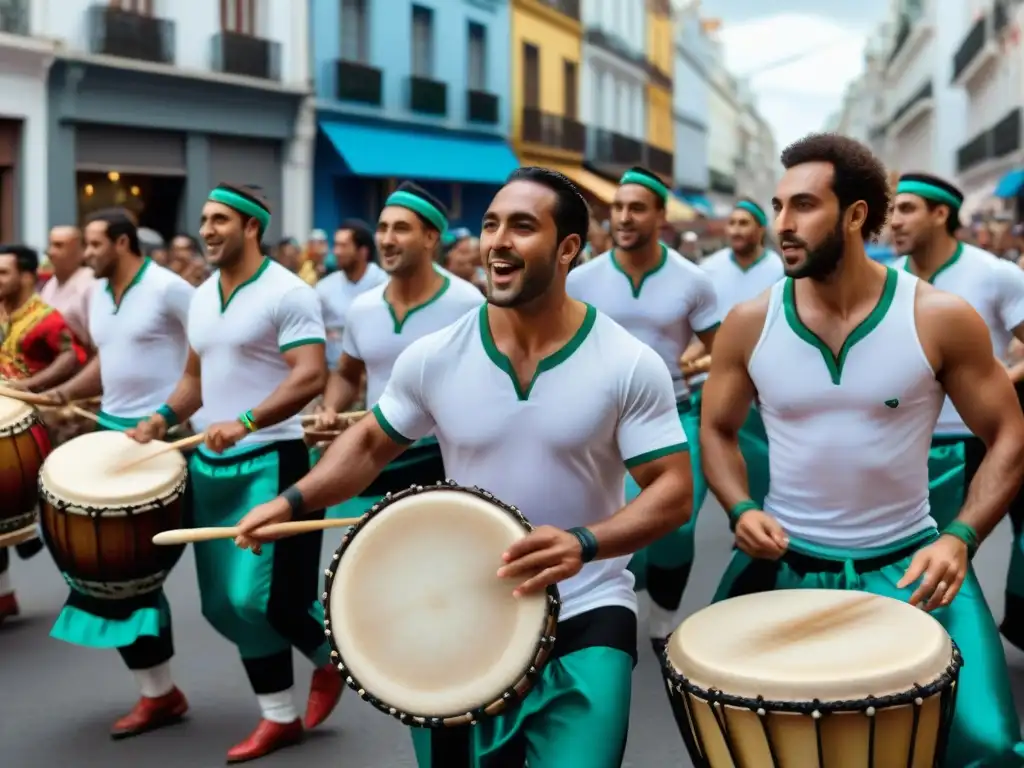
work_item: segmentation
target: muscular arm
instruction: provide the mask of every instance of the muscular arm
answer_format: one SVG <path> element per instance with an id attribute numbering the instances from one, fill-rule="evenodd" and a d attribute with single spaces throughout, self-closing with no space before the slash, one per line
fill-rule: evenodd
<path id="1" fill-rule="evenodd" d="M 269 427 L 293 416 L 299 412 L 323 391 L 327 378 L 324 343 L 309 343 L 289 349 L 282 354 L 290 369 L 289 375 L 269 396 L 252 410 L 253 419 L 260 428 Z"/>
<path id="2" fill-rule="evenodd" d="M 703 348 L 703 354 L 711 354 L 718 329 L 721 327 L 717 325 L 713 327 L 702 331 L 696 332 L 696 335 Z"/>
<path id="3" fill-rule="evenodd" d="M 190 346 L 184 373 L 165 404 L 173 411 L 178 422 L 182 423 L 190 418 L 202 405 L 201 376 L 201 367 L 199 355 Z M 150 416 L 151 419 L 156 418 L 160 420 L 160 416 Z"/>
<path id="4" fill-rule="evenodd" d="M 102 391 L 102 385 L 99 355 L 95 354 L 83 368 L 69 380 L 62 384 L 53 388 L 50 393 L 57 395 L 61 400 L 72 401 L 90 398 L 101 395 Z"/>
<path id="5" fill-rule="evenodd" d="M 337 370 L 329 372 L 323 399 L 324 407 L 339 413 L 350 409 L 358 396 L 361 383 L 365 370 L 365 365 L 362 360 L 343 353 L 340 358 Z"/>
<path id="6" fill-rule="evenodd" d="M 59 353 L 51 364 L 44 369 L 22 381 L 22 386 L 30 391 L 37 392 L 53 388 L 73 376 L 80 365 L 79 354 L 75 349 L 69 349 Z"/>
<path id="7" fill-rule="evenodd" d="M 1024 380 L 1024 359 L 1010 365 L 1007 370 L 1011 381 L 1015 384 L 1020 381 Z M 1015 327 L 1012 332 L 1016 342 L 1024 343 L 1024 324 Z"/>

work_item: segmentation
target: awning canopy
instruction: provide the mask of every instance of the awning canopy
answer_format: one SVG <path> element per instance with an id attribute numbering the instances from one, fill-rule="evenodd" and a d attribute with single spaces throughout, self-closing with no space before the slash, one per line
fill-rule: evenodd
<path id="1" fill-rule="evenodd" d="M 714 215 L 714 208 L 710 201 L 703 195 L 695 194 L 679 194 L 678 196 L 701 214 L 709 217 Z"/>
<path id="2" fill-rule="evenodd" d="M 685 222 L 692 221 L 698 218 L 696 211 L 689 205 L 683 202 L 670 192 L 666 202 L 666 218 L 671 223 Z"/>
<path id="3" fill-rule="evenodd" d="M 591 194 L 604 204 L 609 205 L 613 202 L 616 190 L 617 184 L 589 171 L 581 166 L 563 166 L 559 165 L 552 168 L 564 175 Z"/>
<path id="4" fill-rule="evenodd" d="M 435 133 L 387 125 L 321 120 L 318 126 L 353 174 L 361 176 L 489 184 L 501 184 L 520 162 L 504 139 L 498 137 L 480 137 L 449 133 Z"/>
<path id="5" fill-rule="evenodd" d="M 1024 186 L 1024 169 L 1019 169 L 1010 172 L 1003 176 L 998 183 L 995 190 L 994 195 L 1000 198 L 1011 198 L 1016 197 Z"/>

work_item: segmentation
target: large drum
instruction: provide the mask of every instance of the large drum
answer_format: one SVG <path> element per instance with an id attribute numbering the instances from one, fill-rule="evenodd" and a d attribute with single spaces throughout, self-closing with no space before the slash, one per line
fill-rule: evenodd
<path id="1" fill-rule="evenodd" d="M 158 546 L 151 543 L 154 535 L 165 530 L 187 527 L 187 462 L 178 451 L 168 451 L 121 471 L 121 466 L 155 452 L 163 443 L 138 444 L 119 431 L 99 431 L 78 437 L 56 448 L 45 461 L 39 478 L 44 536 L 58 566 L 73 589 L 94 598 L 114 600 L 135 597 L 158 589 L 183 552 L 184 546 Z"/>
<path id="2" fill-rule="evenodd" d="M 717 603 L 687 618 L 669 639 L 664 661 L 674 713 L 694 765 L 698 768 L 930 768 L 942 764 L 954 707 L 961 658 L 949 635 L 930 614 L 899 600 L 857 592 L 821 590 L 786 590 L 742 596 Z"/>
<path id="3" fill-rule="evenodd" d="M 556 587 L 536 596 L 515 599 L 512 594 L 515 584 L 497 578 L 504 551 L 533 528 L 519 512 L 481 489 L 460 487 L 450 482 L 386 495 L 343 539 L 327 572 L 324 597 L 327 631 L 335 660 L 348 685 L 373 706 L 411 726 L 435 728 L 435 743 L 458 743 L 443 732 L 465 732 L 467 726 L 498 713 L 525 697 L 546 661 L 554 641 L 560 604 Z M 459 768 L 459 757 L 449 757 L 441 764 Z"/>
<path id="4" fill-rule="evenodd" d="M 0 547 L 13 545 L 35 536 L 39 497 L 37 482 L 41 467 L 50 450 L 50 443 L 46 429 L 34 408 L 18 400 L 0 396 Z"/>

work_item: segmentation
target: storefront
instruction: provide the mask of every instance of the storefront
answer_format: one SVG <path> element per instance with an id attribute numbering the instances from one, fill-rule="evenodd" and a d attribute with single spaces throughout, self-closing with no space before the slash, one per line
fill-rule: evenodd
<path id="1" fill-rule="evenodd" d="M 135 210 L 141 223 L 170 238 L 177 232 L 195 233 L 203 203 L 210 188 L 219 181 L 260 186 L 275 212 L 266 240 L 269 244 L 285 234 L 303 236 L 304 231 L 290 229 L 308 218 L 308 212 L 288 209 L 296 204 L 284 190 L 301 186 L 302 173 L 308 186 L 308 163 L 289 163 L 297 119 L 306 94 L 276 86 L 258 88 L 211 80 L 61 61 L 51 71 L 49 103 L 49 220 L 52 225 L 80 222 L 93 210 L 117 204 Z"/>

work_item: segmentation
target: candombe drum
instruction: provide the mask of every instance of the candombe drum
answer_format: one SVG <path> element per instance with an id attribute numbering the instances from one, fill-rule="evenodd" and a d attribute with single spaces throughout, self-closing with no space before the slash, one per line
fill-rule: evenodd
<path id="1" fill-rule="evenodd" d="M 671 636 L 663 659 L 676 721 L 696 768 L 931 768 L 942 763 L 953 714 L 961 656 L 944 628 L 926 612 L 899 600 L 854 591 L 785 590 L 742 596 L 711 605 L 687 618 Z"/>
<path id="2" fill-rule="evenodd" d="M 59 569 L 72 588 L 87 596 L 104 600 L 133 598 L 159 589 L 183 552 L 184 546 L 157 546 L 152 543 L 153 536 L 161 531 L 187 527 L 187 469 L 184 457 L 177 451 L 167 451 L 122 470 L 122 466 L 154 453 L 166 444 L 157 441 L 141 446 L 119 431 L 99 431 L 77 437 L 53 450 L 44 463 L 39 479 L 42 525 L 46 542 Z"/>
<path id="3" fill-rule="evenodd" d="M 418 486 L 383 497 L 343 539 L 327 571 L 324 596 L 326 626 L 334 660 L 349 686 L 376 708 L 411 726 L 432 729 L 431 764 L 455 768 L 469 766 L 469 730 L 473 724 L 498 714 L 527 695 L 545 663 L 553 646 L 560 604 L 556 586 L 538 595 L 516 599 L 512 594 L 515 584 L 496 576 L 506 549 L 533 529 L 522 513 L 479 488 L 461 487 L 450 481 L 432 486 Z"/>
<path id="4" fill-rule="evenodd" d="M 40 470 L 51 448 L 48 434 L 35 408 L 18 400 L 0 396 L 0 546 L 12 546 L 35 536 L 39 497 L 37 482 Z"/>

